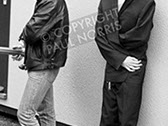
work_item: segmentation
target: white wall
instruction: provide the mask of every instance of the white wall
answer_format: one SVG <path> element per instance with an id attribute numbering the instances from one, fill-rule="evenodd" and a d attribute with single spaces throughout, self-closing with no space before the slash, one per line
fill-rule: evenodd
<path id="1" fill-rule="evenodd" d="M 167 120 L 168 114 L 168 67 L 167 69 L 168 61 L 168 14 L 167 16 L 168 8 L 168 3 L 164 0 L 157 0 L 156 3 L 157 4 L 156 8 L 156 12 L 155 16 L 154 21 L 155 26 L 152 33 L 151 39 L 149 43 L 148 56 L 149 60 L 148 61 L 148 65 L 147 70 L 146 77 L 143 90 L 143 101 L 140 116 L 139 125 L 137 126 L 167 126 L 168 122 L 168 118 Z"/>
<path id="2" fill-rule="evenodd" d="M 57 120 L 62 122 L 76 126 L 98 126 L 99 122 L 101 106 L 102 88 L 104 72 L 105 62 L 101 56 L 94 42 L 89 43 L 77 46 L 69 50 L 68 54 L 68 58 L 66 66 L 60 72 L 54 84 L 55 92 L 55 107 L 57 116 Z M 155 17 L 154 20 L 155 26 L 152 32 L 151 39 L 149 43 L 148 56 L 149 57 L 146 76 L 143 91 L 143 98 L 139 121 L 138 126 L 167 126 L 168 122 L 168 107 L 168 79 L 167 75 L 168 71 L 167 67 L 168 61 L 168 56 L 167 52 L 168 48 L 168 37 L 167 33 L 168 29 L 168 3 L 164 0 L 156 0 L 157 6 Z M 11 20 L 11 24 L 10 47 L 17 43 L 17 39 L 23 27 L 30 17 L 32 13 L 33 7 L 35 0 L 12 0 Z M 17 108 L 19 104 L 27 78 L 26 72 L 19 70 L 17 66 L 22 62 L 13 62 L 10 58 L 9 65 L 9 71 L 8 100 L 4 101 L 0 100 L 0 104 L 3 104 L 15 108 Z M 70 16 L 71 21 L 78 19 L 84 16 L 92 14 L 97 12 L 97 7 L 100 0 L 67 0 Z M 70 36 L 71 37 L 75 36 L 72 33 Z"/>
<path id="3" fill-rule="evenodd" d="M 77 46 L 69 50 L 67 63 L 65 68 L 62 69 L 59 75 L 55 84 L 55 100 L 57 116 L 57 119 L 63 122 L 77 126 L 98 126 L 100 115 L 101 105 L 100 107 L 101 101 L 101 90 L 103 81 L 105 60 L 104 61 L 99 52 L 95 43 L 95 42 L 91 41 L 90 43 L 84 44 L 80 46 Z M 70 18 L 71 21 L 78 19 L 77 20 L 85 16 L 94 14 L 97 12 L 97 8 L 99 1 L 93 0 L 66 0 L 69 8 Z M 74 38 L 74 34 L 70 34 L 70 38 Z M 77 42 L 72 41 L 73 44 Z"/>

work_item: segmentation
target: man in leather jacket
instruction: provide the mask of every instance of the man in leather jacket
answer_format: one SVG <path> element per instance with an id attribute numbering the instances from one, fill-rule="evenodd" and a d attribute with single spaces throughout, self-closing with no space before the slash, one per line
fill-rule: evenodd
<path id="1" fill-rule="evenodd" d="M 105 59 L 107 63 L 105 71 L 105 80 L 103 90 L 103 97 L 102 112 L 100 126 L 136 126 L 137 124 L 140 106 L 141 105 L 142 89 L 147 61 L 146 53 L 149 39 L 151 31 L 153 27 L 153 17 L 155 9 L 155 4 L 154 0 L 101 0 L 99 8 L 98 16 L 96 26 L 96 35 L 95 39 L 99 49 L 102 55 Z M 123 2 L 122 7 L 120 4 Z"/>
<path id="2" fill-rule="evenodd" d="M 69 19 L 68 12 L 66 4 L 64 0 L 37 0 L 35 5 L 35 9 L 33 15 L 26 25 L 19 39 L 20 43 L 15 49 L 25 49 L 25 55 L 24 64 L 24 69 L 28 70 L 28 76 L 29 76 L 21 102 L 18 111 L 17 115 L 21 126 L 55 126 L 55 112 L 54 108 L 53 87 L 53 83 L 59 71 L 59 68 L 64 66 L 66 61 L 67 55 L 68 36 L 69 28 Z M 12 57 L 15 60 L 21 60 L 23 56 L 21 55 L 16 55 Z M 36 116 L 38 113 L 39 121 L 37 120 Z"/>

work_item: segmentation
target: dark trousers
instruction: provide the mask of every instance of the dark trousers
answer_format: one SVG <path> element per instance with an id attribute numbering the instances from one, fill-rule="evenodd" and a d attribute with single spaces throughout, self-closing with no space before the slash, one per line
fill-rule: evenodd
<path id="1" fill-rule="evenodd" d="M 140 107 L 142 94 L 142 83 L 143 83 L 141 79 L 140 80 L 136 80 L 136 78 L 134 81 L 130 78 L 123 82 L 115 82 L 117 83 L 109 82 L 105 81 L 103 89 L 103 99 L 102 112 L 100 126 L 136 126 L 137 124 Z"/>

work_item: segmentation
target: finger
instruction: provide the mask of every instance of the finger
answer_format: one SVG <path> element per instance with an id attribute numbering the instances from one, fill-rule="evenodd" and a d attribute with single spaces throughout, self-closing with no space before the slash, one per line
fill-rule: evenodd
<path id="1" fill-rule="evenodd" d="M 130 63 L 130 66 L 139 67 L 140 67 L 144 64 L 138 63 Z"/>
<path id="2" fill-rule="evenodd" d="M 16 60 L 18 56 L 19 55 L 13 55 L 12 58 L 14 60 Z"/>
<path id="3" fill-rule="evenodd" d="M 23 58 L 20 54 L 18 57 L 17 57 L 18 62 L 19 61 Z"/>
<path id="4" fill-rule="evenodd" d="M 135 70 L 135 67 L 133 66 L 129 66 L 130 69 Z"/>
<path id="5" fill-rule="evenodd" d="M 129 68 L 131 67 L 126 67 L 128 66 L 124 67 L 130 72 L 134 72 L 136 70 Z"/>
<path id="6" fill-rule="evenodd" d="M 11 59 L 19 61 L 23 58 L 21 55 L 16 55 L 11 57 L 13 58 Z"/>
<path id="7" fill-rule="evenodd" d="M 139 63 L 143 62 L 142 61 L 137 59 L 138 58 L 132 57 L 131 58 L 132 62 Z"/>
<path id="8" fill-rule="evenodd" d="M 139 67 L 129 66 L 130 69 L 136 71 L 134 70 L 139 70 L 141 68 Z"/>
<path id="9" fill-rule="evenodd" d="M 127 70 L 130 72 L 135 72 L 135 70 L 128 68 Z"/>
<path id="10" fill-rule="evenodd" d="M 141 64 L 141 61 L 138 61 L 132 60 L 131 59 L 130 64 Z"/>
<path id="11" fill-rule="evenodd" d="M 18 57 L 21 55 L 16 55 L 15 58 L 18 59 Z"/>
<path id="12" fill-rule="evenodd" d="M 142 67 L 135 67 L 135 65 L 133 69 L 136 70 L 138 70 Z"/>
<path id="13" fill-rule="evenodd" d="M 23 59 L 23 56 L 20 56 L 19 61 Z"/>

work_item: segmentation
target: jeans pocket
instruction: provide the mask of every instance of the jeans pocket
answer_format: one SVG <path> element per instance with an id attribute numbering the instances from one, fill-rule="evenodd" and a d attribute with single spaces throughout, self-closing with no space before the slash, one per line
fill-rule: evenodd
<path id="1" fill-rule="evenodd" d="M 48 70 L 48 73 L 47 78 L 48 82 L 53 83 L 55 79 L 56 78 L 59 71 L 59 69 L 55 69 L 51 70 Z"/>
<path id="2" fill-rule="evenodd" d="M 43 78 L 44 78 L 44 77 L 46 73 L 45 71 L 29 71 L 28 74 L 29 77 L 34 79 L 39 80 Z"/>

